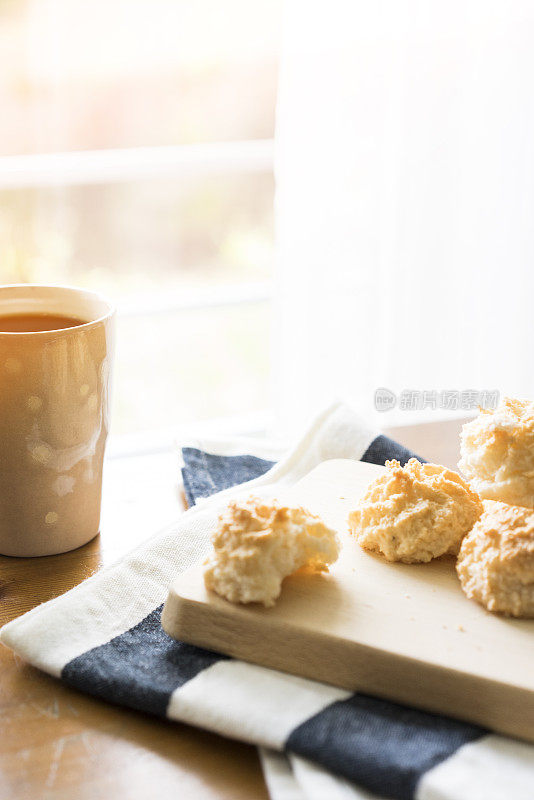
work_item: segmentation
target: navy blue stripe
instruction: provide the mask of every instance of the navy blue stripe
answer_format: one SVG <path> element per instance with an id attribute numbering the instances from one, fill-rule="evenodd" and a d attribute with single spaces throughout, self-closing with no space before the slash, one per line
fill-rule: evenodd
<path id="1" fill-rule="evenodd" d="M 250 455 L 224 456 L 209 454 L 195 448 L 182 448 L 184 464 L 182 474 L 186 496 L 189 506 L 194 505 L 198 499 L 207 497 L 215 493 L 256 478 L 264 474 L 276 463 Z"/>
<path id="2" fill-rule="evenodd" d="M 194 491 L 191 485 L 188 471 L 183 467 L 181 471 L 182 475 L 182 480 L 184 493 L 187 501 L 187 507 L 190 508 L 194 505 L 196 500 Z"/>
<path id="3" fill-rule="evenodd" d="M 403 467 L 411 457 L 416 457 L 421 463 L 426 461 L 405 447 L 386 436 L 380 434 L 374 439 L 361 458 L 361 461 L 384 466 L 387 460 L 394 459 L 398 460 Z"/>
<path id="4" fill-rule="evenodd" d="M 213 664 L 228 657 L 174 640 L 163 631 L 160 623 L 161 605 L 134 627 L 103 645 L 92 649 L 67 663 L 63 669 L 61 677 L 70 686 L 105 700 L 164 717 L 168 703 L 173 691 Z"/>
<path id="5" fill-rule="evenodd" d="M 364 695 L 358 694 L 345 701 L 336 702 L 302 724 L 292 732 L 286 743 L 287 750 L 318 763 L 335 774 L 341 775 L 381 796 L 398 800 L 413 800 L 417 784 L 424 773 L 453 754 L 459 747 L 486 734 L 483 728 Z"/>

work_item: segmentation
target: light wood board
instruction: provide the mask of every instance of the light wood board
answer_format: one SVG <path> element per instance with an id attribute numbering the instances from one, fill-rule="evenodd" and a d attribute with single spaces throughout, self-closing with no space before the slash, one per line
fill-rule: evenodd
<path id="1" fill-rule="evenodd" d="M 328 575 L 299 574 L 285 579 L 279 602 L 270 610 L 257 605 L 234 605 L 205 589 L 201 565 L 182 574 L 171 588 L 162 617 L 163 628 L 173 637 L 241 659 L 353 690 L 357 690 L 473 722 L 503 733 L 534 741 L 534 621 L 514 620 L 491 614 L 464 596 L 455 572 L 454 559 L 447 557 L 422 565 L 390 564 L 379 556 L 364 552 L 348 533 L 346 521 L 349 510 L 383 468 L 350 460 L 325 461 L 281 497 L 321 514 L 326 523 L 337 529 L 342 541 L 342 553 Z"/>

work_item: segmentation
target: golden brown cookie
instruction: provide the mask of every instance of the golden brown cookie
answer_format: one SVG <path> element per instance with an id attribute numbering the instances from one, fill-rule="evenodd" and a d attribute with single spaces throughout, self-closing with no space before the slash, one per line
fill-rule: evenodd
<path id="1" fill-rule="evenodd" d="M 335 531 L 324 525 L 320 518 L 303 508 L 294 508 L 281 505 L 276 501 L 267 501 L 251 496 L 248 500 L 232 502 L 220 516 L 217 530 L 212 539 L 214 551 L 207 561 L 204 576 L 205 586 L 234 603 L 258 602 L 271 607 L 280 594 L 283 579 L 303 566 L 322 572 L 337 559 L 340 545 Z"/>
<path id="2" fill-rule="evenodd" d="M 505 398 L 496 410 L 482 410 L 477 418 L 463 426 L 461 437 L 461 459 L 458 466 L 469 481 L 473 489 L 483 498 L 500 501 L 513 505 L 534 508 L 534 403 L 530 401 Z"/>
<path id="3" fill-rule="evenodd" d="M 491 612 L 500 612 L 517 617 L 534 617 L 534 512 L 524 507 L 512 506 L 499 502 L 485 500 L 483 514 L 463 541 L 458 558 L 457 570 L 463 590 L 468 598 L 476 600 Z"/>
<path id="4" fill-rule="evenodd" d="M 374 481 L 349 516 L 349 528 L 364 549 L 381 552 L 390 561 L 401 561 L 406 563 L 425 562 L 447 553 L 456 554 L 463 538 L 473 525 L 482 512 L 482 504 L 478 496 L 458 474 L 442 466 L 431 464 L 423 464 L 413 457 L 403 468 L 398 461 L 386 461 L 387 472 Z"/>

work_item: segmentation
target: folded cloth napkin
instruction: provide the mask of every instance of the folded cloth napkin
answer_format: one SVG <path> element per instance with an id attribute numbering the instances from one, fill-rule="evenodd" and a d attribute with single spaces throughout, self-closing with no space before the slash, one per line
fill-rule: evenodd
<path id="1" fill-rule="evenodd" d="M 324 459 L 349 457 L 379 463 L 392 456 L 404 463 L 412 454 L 403 447 L 365 427 L 349 408 L 338 403 L 321 414 L 298 445 L 278 463 L 256 455 L 226 456 L 184 447 L 184 485 L 191 507 L 173 526 L 59 598 L 41 605 L 2 628 L 0 639 L 29 662 L 76 688 L 103 699 L 174 720 L 179 720 L 261 746 L 268 785 L 274 800 L 373 797 L 426 800 L 530 800 L 534 795 L 534 747 L 491 734 L 478 727 L 243 662 L 170 639 L 160 627 L 161 608 L 171 581 L 179 572 L 205 557 L 220 508 L 233 496 L 252 492 L 273 497 L 283 486 L 289 486 Z"/>

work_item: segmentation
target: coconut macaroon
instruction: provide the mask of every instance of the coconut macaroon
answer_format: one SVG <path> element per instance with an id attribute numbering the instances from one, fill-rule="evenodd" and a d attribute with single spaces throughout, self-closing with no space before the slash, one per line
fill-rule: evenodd
<path id="1" fill-rule="evenodd" d="M 475 600 L 491 612 L 499 612 L 516 617 L 534 617 L 534 512 L 524 507 L 512 506 L 499 502 L 485 500 L 484 512 L 471 531 L 463 540 L 457 563 L 457 570 L 463 590 L 468 598 Z"/>
<path id="2" fill-rule="evenodd" d="M 374 481 L 349 516 L 349 528 L 364 549 L 381 552 L 387 560 L 408 563 L 427 562 L 444 554 L 457 554 L 463 538 L 472 527 L 483 510 L 480 498 L 458 474 L 442 466 L 420 462 L 413 457 L 403 468 L 397 460 L 386 462 L 387 472 Z"/>
<path id="3" fill-rule="evenodd" d="M 469 481 L 473 489 L 483 498 L 500 501 L 513 505 L 534 508 L 534 403 L 530 401 L 505 398 L 495 410 L 482 410 L 477 418 L 463 426 L 461 437 L 461 459 L 458 466 Z"/>
<path id="4" fill-rule="evenodd" d="M 206 586 L 231 602 L 238 603 L 258 602 L 267 607 L 272 606 L 280 594 L 283 579 L 304 566 L 317 571 L 325 571 L 338 557 L 340 546 L 336 532 L 325 525 L 319 517 L 302 508 L 284 506 L 275 501 L 251 497 L 246 500 L 231 502 L 219 517 L 218 527 L 212 538 L 214 551 L 207 561 L 204 576 Z"/>

